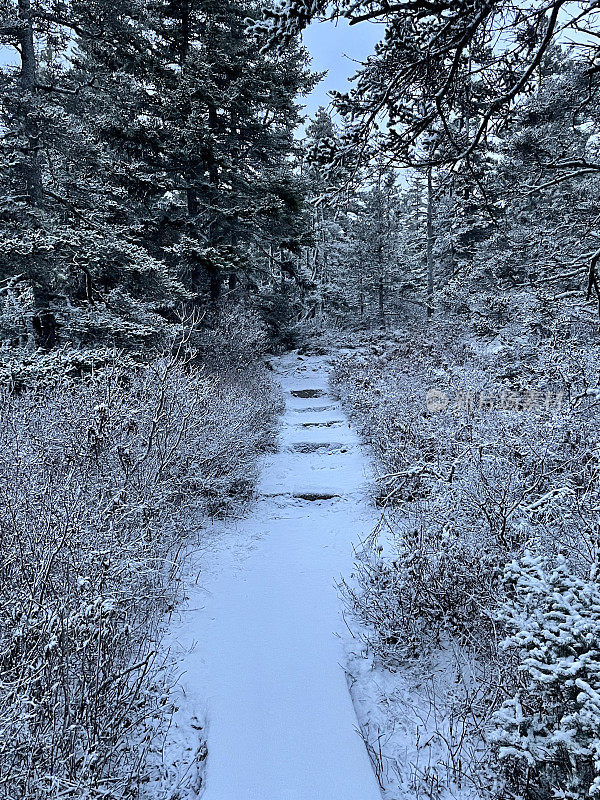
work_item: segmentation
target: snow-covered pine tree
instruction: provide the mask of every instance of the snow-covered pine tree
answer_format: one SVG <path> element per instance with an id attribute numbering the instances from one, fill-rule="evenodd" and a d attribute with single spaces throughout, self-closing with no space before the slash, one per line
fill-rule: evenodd
<path id="1" fill-rule="evenodd" d="M 304 50 L 292 46 L 285 55 L 261 53 L 244 28 L 246 15 L 260 16 L 263 4 L 187 0 L 151 3 L 143 2 L 36 3 L 34 10 L 25 0 L 4 4 L 3 40 L 19 54 L 20 66 L 2 71 L 3 144 L 6 157 L 0 176 L 5 207 L 0 266 L 6 339 L 50 348 L 59 342 L 87 346 L 100 342 L 141 350 L 162 340 L 182 303 L 219 300 L 225 280 L 232 289 L 243 275 L 245 285 L 254 289 L 268 250 L 296 251 L 305 233 L 302 181 L 293 166 L 295 145 L 292 133 L 302 115 L 296 97 L 313 85 Z"/>
<path id="2" fill-rule="evenodd" d="M 148 251 L 137 230 L 143 221 L 146 196 L 132 192 L 122 176 L 136 174 L 136 164 L 115 146 L 114 138 L 105 134 L 129 109 L 134 126 L 144 107 L 139 105 L 141 76 L 137 74 L 137 86 L 121 65 L 145 52 L 148 45 L 141 13 L 132 14 L 131 4 L 75 3 L 58 7 L 51 3 L 8 4 L 5 13 L 15 15 L 14 31 L 5 26 L 5 41 L 19 53 L 20 65 L 3 71 L 2 94 L 4 165 L 0 173 L 4 222 L 0 243 L 0 268 L 5 316 L 18 296 L 28 298 L 26 307 L 20 306 L 17 337 L 11 340 L 51 349 L 57 343 L 91 346 L 99 342 L 139 350 L 160 342 L 168 326 L 164 308 L 183 302 L 187 296 L 173 269 Z M 113 55 L 112 83 L 120 87 L 119 102 L 106 106 L 106 82 L 85 53 L 94 48 Z M 23 47 L 24 28 L 31 47 Z"/>
<path id="3" fill-rule="evenodd" d="M 301 183 L 293 170 L 294 130 L 302 116 L 296 97 L 313 85 L 305 52 L 295 45 L 284 55 L 260 53 L 255 41 L 246 35 L 245 18 L 262 14 L 262 3 L 243 4 L 234 0 L 169 0 L 153 4 L 151 22 L 160 60 L 153 77 L 159 105 L 157 131 L 170 199 L 160 216 L 155 235 L 158 245 L 178 262 L 187 288 L 201 300 L 205 293 L 214 303 L 221 297 L 225 281 L 231 289 L 241 280 L 246 287 L 256 282 L 255 268 L 262 265 L 268 248 L 296 247 L 295 241 L 303 233 Z"/>
<path id="4" fill-rule="evenodd" d="M 529 797 L 551 797 L 562 800 L 581 800 L 600 796 L 600 589 L 595 581 L 587 581 L 575 576 L 565 559 L 559 558 L 555 565 L 546 564 L 542 557 L 529 555 L 507 566 L 505 574 L 508 594 L 500 616 L 509 631 L 505 644 L 519 659 L 522 684 L 494 715 L 490 739 L 512 787 Z"/>

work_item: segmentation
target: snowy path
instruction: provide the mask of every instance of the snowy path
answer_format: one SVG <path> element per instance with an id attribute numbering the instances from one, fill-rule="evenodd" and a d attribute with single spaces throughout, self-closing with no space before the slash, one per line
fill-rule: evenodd
<path id="1" fill-rule="evenodd" d="M 172 637 L 185 654 L 181 689 L 185 694 L 178 717 L 195 713 L 208 722 L 208 754 L 204 800 L 380 800 L 381 795 L 360 735 L 342 666 L 344 648 L 335 632 L 343 629 L 335 581 L 352 568 L 352 545 L 367 536 L 374 524 L 373 513 L 361 492 L 367 470 L 361 451 L 340 407 L 327 395 L 327 364 L 325 358 L 286 356 L 276 363 L 286 399 L 278 452 L 267 457 L 255 504 L 248 519 L 215 527 L 216 547 L 202 555 L 200 574 Z"/>

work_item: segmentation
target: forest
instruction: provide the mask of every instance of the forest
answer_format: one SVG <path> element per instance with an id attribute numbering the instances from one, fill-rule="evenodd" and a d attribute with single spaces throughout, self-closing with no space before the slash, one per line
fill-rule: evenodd
<path id="1" fill-rule="evenodd" d="M 582 0 L 0 0 L 0 799 L 13 800 L 595 800 L 600 789 L 600 1 Z M 347 28 L 377 30 L 379 43 L 326 105 L 308 113 L 309 98 L 323 79 L 303 36 L 321 24 L 335 41 Z"/>

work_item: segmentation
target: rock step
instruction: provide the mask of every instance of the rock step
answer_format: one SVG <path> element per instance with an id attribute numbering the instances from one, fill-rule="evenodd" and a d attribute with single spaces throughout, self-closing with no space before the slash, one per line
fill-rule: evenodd
<path id="1" fill-rule="evenodd" d="M 307 414 L 327 412 L 337 410 L 338 408 L 336 405 L 332 404 L 331 405 L 321 406 L 310 406 L 297 408 L 293 408 L 290 410 L 294 413 L 307 413 Z"/>
<path id="2" fill-rule="evenodd" d="M 303 389 L 299 390 L 291 390 L 290 394 L 294 397 L 304 399 L 318 398 L 327 396 L 327 394 L 324 390 L 318 389 Z"/>
<path id="3" fill-rule="evenodd" d="M 319 428 L 328 427 L 332 427 L 337 425 L 341 425 L 346 421 L 341 419 L 335 419 L 337 420 L 317 421 L 303 422 L 299 425 L 304 428 L 313 428 L 317 427 Z"/>
<path id="4" fill-rule="evenodd" d="M 289 445 L 287 449 L 289 452 L 293 452 L 301 454 L 307 454 L 326 451 L 327 454 L 347 453 L 350 449 L 350 446 L 339 442 L 296 442 Z"/>

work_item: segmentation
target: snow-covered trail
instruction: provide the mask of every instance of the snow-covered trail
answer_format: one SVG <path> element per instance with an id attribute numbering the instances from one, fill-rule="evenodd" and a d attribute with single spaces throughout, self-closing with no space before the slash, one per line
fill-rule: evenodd
<path id="1" fill-rule="evenodd" d="M 380 800 L 381 795 L 358 728 L 343 668 L 341 604 L 335 581 L 352 570 L 353 545 L 366 537 L 376 522 L 361 489 L 367 476 L 365 460 L 339 404 L 328 396 L 326 358 L 290 355 L 275 361 L 286 399 L 278 452 L 266 457 L 257 499 L 247 519 L 218 526 L 210 538 L 215 548 L 202 553 L 198 581 L 188 591 L 189 599 L 170 638 L 183 652 L 182 704 L 178 717 L 195 713 L 208 722 L 208 753 L 204 800 Z"/>

